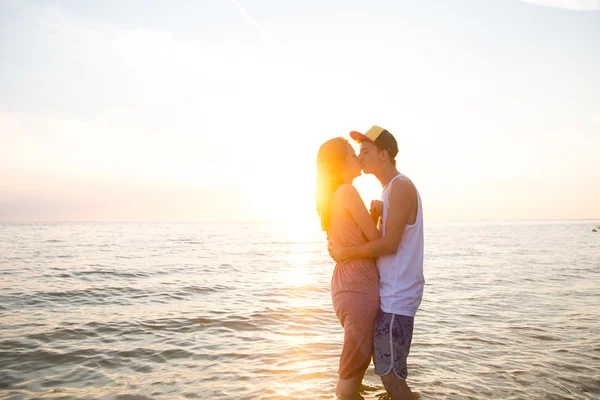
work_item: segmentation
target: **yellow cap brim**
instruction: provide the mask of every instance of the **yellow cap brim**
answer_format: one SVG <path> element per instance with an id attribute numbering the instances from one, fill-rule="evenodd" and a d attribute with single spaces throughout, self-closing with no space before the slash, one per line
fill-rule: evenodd
<path id="1" fill-rule="evenodd" d="M 350 134 L 350 136 L 355 142 L 360 143 L 366 141 L 373 143 L 375 143 L 370 138 L 359 132 L 355 131 L 351 131 Z"/>

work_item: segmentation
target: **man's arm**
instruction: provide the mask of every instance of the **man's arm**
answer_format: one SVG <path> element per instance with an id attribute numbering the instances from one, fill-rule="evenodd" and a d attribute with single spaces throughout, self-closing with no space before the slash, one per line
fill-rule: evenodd
<path id="1" fill-rule="evenodd" d="M 359 245 L 342 248 L 337 248 L 329 247 L 330 255 L 337 261 L 342 261 L 348 259 L 361 259 L 372 258 L 388 254 L 392 254 L 396 252 L 401 242 L 405 227 L 408 223 L 411 210 L 417 201 L 416 191 L 412 183 L 408 180 L 404 179 L 393 181 L 389 196 L 389 206 L 386 224 L 386 235 L 378 239 Z"/>

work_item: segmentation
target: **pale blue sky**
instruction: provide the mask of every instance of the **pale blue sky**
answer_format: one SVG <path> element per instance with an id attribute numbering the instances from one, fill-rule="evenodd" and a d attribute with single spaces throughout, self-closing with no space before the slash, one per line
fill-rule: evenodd
<path id="1" fill-rule="evenodd" d="M 426 214 L 430 219 L 600 218 L 600 0 L 456 1 L 212 1 L 193 2 L 123 1 L 0 1 L 0 220 L 262 220 L 294 215 L 313 216 L 312 195 L 316 149 L 324 140 L 378 124 L 395 134 L 400 144 L 399 169 L 413 178 L 423 197 Z M 366 200 L 378 196 L 380 189 L 372 177 L 360 177 L 356 183 Z"/>

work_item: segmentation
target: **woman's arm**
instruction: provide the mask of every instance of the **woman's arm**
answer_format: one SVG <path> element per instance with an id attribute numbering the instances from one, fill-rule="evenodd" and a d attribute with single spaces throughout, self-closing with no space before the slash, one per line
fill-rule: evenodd
<path id="1" fill-rule="evenodd" d="M 386 223 L 386 235 L 376 240 L 371 240 L 366 243 L 348 247 L 334 247 L 329 243 L 328 250 L 332 258 L 337 262 L 349 259 L 358 259 L 378 257 L 384 255 L 396 252 L 401 242 L 405 227 L 409 221 L 410 210 L 416 206 L 417 200 L 416 190 L 410 181 L 398 180 L 393 183 L 390 189 L 388 217 Z"/>
<path id="2" fill-rule="evenodd" d="M 381 237 L 381 235 L 371 216 L 367 210 L 358 191 L 353 185 L 347 184 L 341 186 L 338 192 L 341 205 L 343 207 L 347 210 L 363 232 L 368 241 L 372 241 Z"/>

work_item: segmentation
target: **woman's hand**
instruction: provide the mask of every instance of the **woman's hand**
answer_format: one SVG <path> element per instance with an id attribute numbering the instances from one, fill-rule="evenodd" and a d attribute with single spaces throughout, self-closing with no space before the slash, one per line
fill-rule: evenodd
<path id="1" fill-rule="evenodd" d="M 372 217 L 376 220 L 380 217 L 382 217 L 383 211 L 383 202 L 379 200 L 372 200 L 371 202 L 370 209 L 370 213 Z"/>

